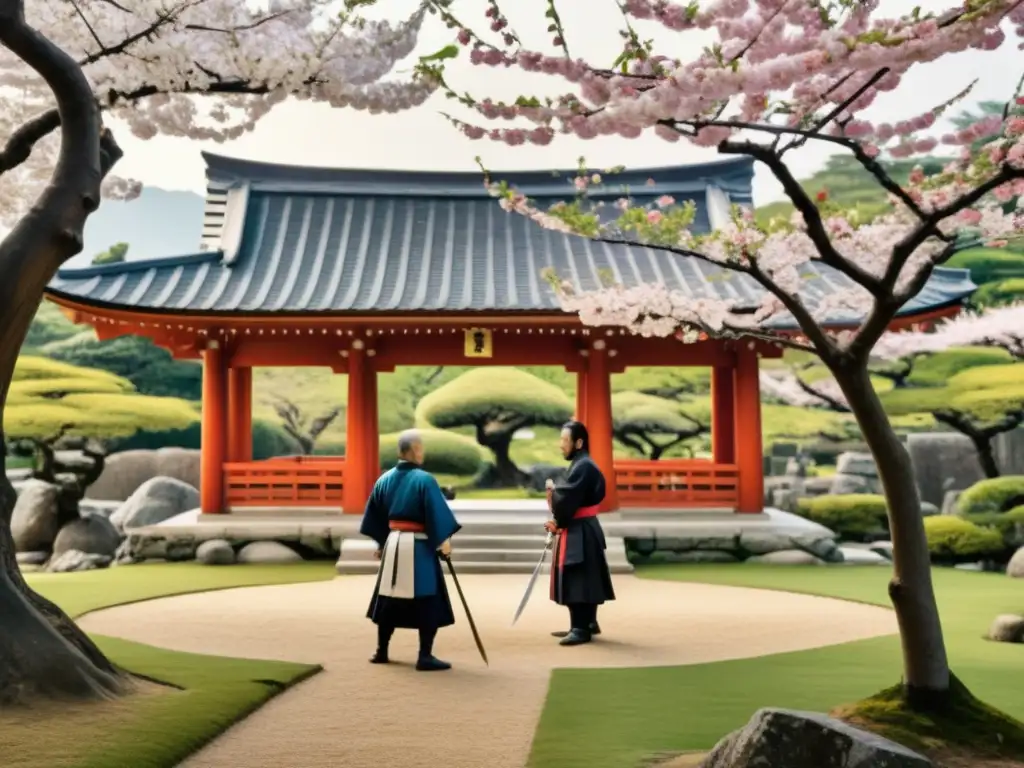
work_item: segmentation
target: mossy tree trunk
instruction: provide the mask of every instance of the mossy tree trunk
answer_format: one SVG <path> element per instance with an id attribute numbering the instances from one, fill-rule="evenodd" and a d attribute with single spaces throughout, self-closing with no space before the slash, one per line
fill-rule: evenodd
<path id="1" fill-rule="evenodd" d="M 61 132 L 59 157 L 50 183 L 31 208 L 0 243 L 0 397 L 0 425 L 19 351 L 45 288 L 58 268 L 81 250 L 85 219 L 99 206 L 101 181 L 122 154 L 110 134 L 102 128 L 100 113 L 89 84 L 76 61 L 25 22 L 24 0 L 0 0 L 0 43 L 48 83 L 56 102 Z M 10 525 L 16 496 L 5 474 L 0 475 L 0 705 L 17 704 L 38 697 L 89 699 L 112 697 L 127 689 L 125 679 L 65 613 L 28 587 L 18 568 Z M 9 158 L 27 157 L 40 135 L 40 125 L 54 119 L 46 112 L 11 135 L 4 151 Z M 0 430 L 0 445 L 6 458 L 5 437 Z"/>

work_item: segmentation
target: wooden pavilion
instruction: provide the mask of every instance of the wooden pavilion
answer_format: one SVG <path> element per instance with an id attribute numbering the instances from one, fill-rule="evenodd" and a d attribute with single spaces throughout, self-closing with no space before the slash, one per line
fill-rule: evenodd
<path id="1" fill-rule="evenodd" d="M 763 289 L 742 275 L 728 277 L 712 265 L 640 247 L 612 246 L 544 230 L 522 217 L 504 213 L 486 193 L 479 174 L 329 169 L 261 163 L 205 154 L 208 185 L 202 242 L 198 254 L 59 271 L 46 293 L 74 321 L 92 326 L 101 340 L 127 335 L 146 336 L 180 359 L 203 359 L 201 511 L 208 515 L 258 507 L 299 511 L 314 507 L 360 514 L 379 471 L 377 373 L 415 365 L 558 365 L 577 374 L 576 415 L 590 427 L 593 457 L 611 482 L 605 508 L 716 508 L 759 513 L 764 505 L 758 357 L 778 357 L 782 351 L 769 345 L 708 340 L 686 346 L 674 340 L 633 336 L 620 329 L 584 327 L 576 316 L 563 313 L 541 273 L 548 266 L 583 290 L 597 288 L 608 273 L 624 285 L 657 281 L 694 296 L 724 296 L 756 303 Z M 709 366 L 712 370 L 712 459 L 640 461 L 613 457 L 610 375 L 632 366 Z M 253 462 L 251 433 L 252 369 L 258 367 L 323 366 L 348 376 L 346 457 L 285 457 Z M 637 170 L 622 174 L 607 195 L 614 200 L 620 182 L 652 199 L 665 194 L 698 202 L 696 227 L 706 229 L 726 220 L 731 203 L 751 204 L 752 161 L 738 158 L 706 164 Z M 965 270 L 938 269 L 920 294 L 901 310 L 899 326 L 955 314 L 975 287 Z M 572 197 L 572 171 L 502 173 L 526 195 L 548 202 Z M 849 285 L 844 277 L 819 264 L 805 282 L 808 303 Z M 836 327 L 854 324 L 859 317 L 835 316 Z"/>

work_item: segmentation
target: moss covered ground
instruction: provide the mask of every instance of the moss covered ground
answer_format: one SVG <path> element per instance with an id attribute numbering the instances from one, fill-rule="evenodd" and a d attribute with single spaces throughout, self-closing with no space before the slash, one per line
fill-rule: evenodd
<path id="1" fill-rule="evenodd" d="M 170 768 L 282 691 L 319 671 L 319 666 L 272 661 L 235 659 L 176 652 L 113 638 L 95 636 L 96 642 L 115 664 L 135 674 L 160 683 L 141 682 L 136 693 L 116 701 L 97 703 L 40 703 L 29 709 L 0 711 L 0 761 L 5 768 Z M 74 617 L 112 606 L 179 594 L 229 588 L 333 579 L 333 568 L 324 562 L 297 565 L 211 567 L 187 564 L 156 564 L 70 574 L 26 574 L 33 587 Z"/>
<path id="2" fill-rule="evenodd" d="M 653 754 L 708 750 L 725 734 L 743 725 L 759 707 L 776 706 L 827 712 L 842 705 L 867 699 L 901 680 L 901 655 L 898 637 L 890 636 L 813 650 L 718 663 L 661 668 L 555 670 L 528 764 L 533 768 L 621 768 L 636 766 Z M 1001 575 L 935 568 L 934 577 L 951 665 L 964 684 L 982 701 L 1015 718 L 1024 718 L 1024 702 L 1019 685 L 1024 677 L 1024 654 L 1019 646 L 989 642 L 982 638 L 996 614 L 1020 611 L 1024 605 L 1024 584 Z M 782 590 L 887 605 L 888 569 L 873 566 L 811 569 L 799 566 L 724 566 L 656 565 L 637 569 L 641 577 Z M 665 609 L 685 611 L 685 605 Z"/>

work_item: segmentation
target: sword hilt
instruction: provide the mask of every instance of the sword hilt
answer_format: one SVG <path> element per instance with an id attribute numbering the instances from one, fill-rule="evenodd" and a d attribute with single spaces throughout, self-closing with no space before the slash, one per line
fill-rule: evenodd
<path id="1" fill-rule="evenodd" d="M 546 537 L 545 548 L 550 548 L 553 544 L 555 534 L 551 532 L 548 532 Z"/>

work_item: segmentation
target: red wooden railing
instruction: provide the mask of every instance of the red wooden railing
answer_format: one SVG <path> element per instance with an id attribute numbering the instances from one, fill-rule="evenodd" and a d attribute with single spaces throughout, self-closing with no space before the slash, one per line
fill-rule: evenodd
<path id="1" fill-rule="evenodd" d="M 262 461 L 230 463 L 224 465 L 226 503 L 228 507 L 276 506 L 287 507 L 341 507 L 345 465 L 343 457 L 300 456 L 296 457 L 280 457 Z"/>
<path id="2" fill-rule="evenodd" d="M 620 506 L 625 508 L 652 507 L 684 508 L 689 507 L 736 507 L 738 500 L 738 469 L 736 465 L 718 464 L 705 460 L 615 460 L 616 483 Z"/>
<path id="3" fill-rule="evenodd" d="M 342 507 L 345 462 L 343 457 L 317 456 L 275 458 L 261 461 L 224 464 L 227 507 L 279 506 L 284 507 Z M 718 464 L 705 460 L 619 460 L 615 462 L 616 480 L 620 506 L 624 508 L 651 507 L 677 508 L 698 507 L 733 507 L 737 506 L 738 470 L 736 465 Z"/>

